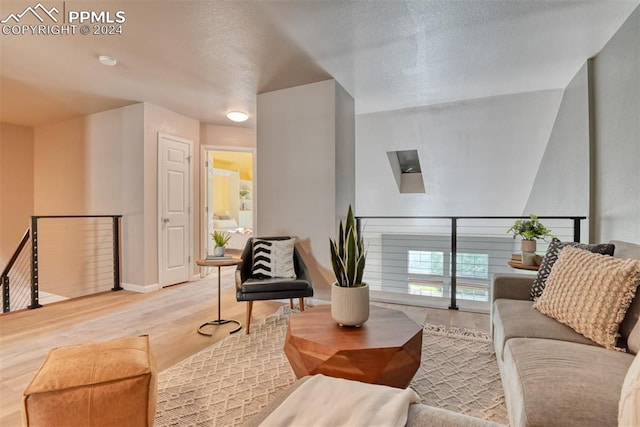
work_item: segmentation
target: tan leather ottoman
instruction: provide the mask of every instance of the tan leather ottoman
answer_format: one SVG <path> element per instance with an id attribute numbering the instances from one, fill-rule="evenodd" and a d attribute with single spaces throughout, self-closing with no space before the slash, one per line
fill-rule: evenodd
<path id="1" fill-rule="evenodd" d="M 150 351 L 148 335 L 137 337 L 126 337 L 104 342 L 52 349 L 42 366 L 24 392 L 23 403 L 23 424 L 27 426 L 88 426 L 149 427 L 153 426 L 156 405 L 157 383 L 157 375 L 155 365 Z"/>

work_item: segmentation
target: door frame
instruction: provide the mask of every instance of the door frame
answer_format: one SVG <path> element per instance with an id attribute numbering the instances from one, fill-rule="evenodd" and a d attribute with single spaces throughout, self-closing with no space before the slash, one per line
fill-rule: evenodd
<path id="1" fill-rule="evenodd" d="M 241 147 L 213 145 L 201 145 L 200 160 L 200 173 L 201 177 L 200 190 L 200 198 L 201 202 L 199 207 L 200 211 L 201 240 L 200 251 L 201 251 L 200 258 L 204 258 L 207 253 L 208 225 L 207 213 L 205 210 L 205 206 L 207 195 L 207 189 L 208 185 L 207 180 L 207 169 L 206 162 L 208 159 L 206 155 L 208 151 L 220 151 L 243 152 L 251 153 L 253 157 L 252 167 L 253 179 L 252 191 L 253 203 L 252 207 L 253 231 L 253 235 L 257 237 L 257 201 L 254 196 L 257 195 L 257 153 L 255 147 Z"/>
<path id="2" fill-rule="evenodd" d="M 157 201 L 157 242 L 158 284 L 160 288 L 170 285 L 164 285 L 162 262 L 163 251 L 162 242 L 162 232 L 163 188 L 161 188 L 162 180 L 162 171 L 161 164 L 162 160 L 161 153 L 161 138 L 168 138 L 187 144 L 189 148 L 188 167 L 188 187 L 187 191 L 188 197 L 188 275 L 188 281 L 194 280 L 194 269 L 195 261 L 193 255 L 193 214 L 192 209 L 194 197 L 193 196 L 194 189 L 193 168 L 192 162 L 193 156 L 193 141 L 188 139 L 163 132 L 158 132 L 157 139 Z"/>

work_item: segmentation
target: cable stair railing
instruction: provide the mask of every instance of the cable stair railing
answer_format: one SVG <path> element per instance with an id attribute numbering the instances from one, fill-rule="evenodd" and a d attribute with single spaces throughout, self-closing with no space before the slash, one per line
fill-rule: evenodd
<path id="1" fill-rule="evenodd" d="M 31 267 L 30 260 L 31 256 L 30 251 L 30 245 L 27 245 L 30 239 L 30 229 L 27 229 L 16 250 L 13 254 L 3 271 L 0 277 L 0 282 L 2 286 L 2 305 L 4 313 L 26 308 L 31 300 L 31 292 L 30 271 Z"/>
<path id="2" fill-rule="evenodd" d="M 3 271 L 0 280 L 3 313 L 42 307 L 43 301 L 42 294 L 46 294 L 49 301 L 62 300 L 109 290 L 117 291 L 122 289 L 120 279 L 121 262 L 120 257 L 120 223 L 121 215 L 52 215 L 48 216 L 31 216 L 31 223 Z"/>

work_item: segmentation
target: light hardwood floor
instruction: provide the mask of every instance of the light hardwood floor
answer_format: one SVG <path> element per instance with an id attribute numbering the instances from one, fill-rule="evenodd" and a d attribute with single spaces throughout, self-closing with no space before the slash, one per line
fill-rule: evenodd
<path id="1" fill-rule="evenodd" d="M 139 294 L 126 291 L 112 292 L 51 304 L 35 310 L 28 310 L 0 315 L 0 426 L 21 426 L 20 414 L 22 393 L 51 348 L 109 339 L 130 335 L 149 334 L 153 353 L 160 371 L 228 336 L 228 332 L 234 328 L 234 324 L 208 328 L 214 333 L 214 337 L 206 337 L 195 332 L 198 326 L 217 317 L 217 276 L 215 272 L 201 280 L 170 287 L 148 294 Z M 489 330 L 489 316 L 484 314 L 381 304 L 385 306 L 402 309 L 410 317 L 420 324 L 426 322 L 440 325 Z M 235 301 L 233 268 L 226 268 L 222 274 L 222 317 L 244 322 L 246 304 Z M 282 303 L 272 301 L 254 302 L 252 323 L 275 312 Z"/>

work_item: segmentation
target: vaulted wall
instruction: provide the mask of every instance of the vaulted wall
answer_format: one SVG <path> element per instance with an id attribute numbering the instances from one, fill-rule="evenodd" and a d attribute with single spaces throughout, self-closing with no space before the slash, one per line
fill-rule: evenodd
<path id="1" fill-rule="evenodd" d="M 429 215 L 461 216 L 466 215 L 520 215 L 525 205 L 557 113 L 562 90 L 553 90 L 493 97 L 411 109 L 361 115 L 356 117 L 356 187 L 358 215 L 418 216 Z M 418 149 L 425 186 L 425 194 L 401 194 L 396 184 L 387 155 L 387 151 Z"/>
<path id="2" fill-rule="evenodd" d="M 584 215 L 589 217 L 589 241 L 625 240 L 640 243 L 640 112 L 640 8 L 637 8 L 600 52 L 580 69 L 565 90 L 559 111 L 524 212 L 534 211 L 546 215 Z"/>

